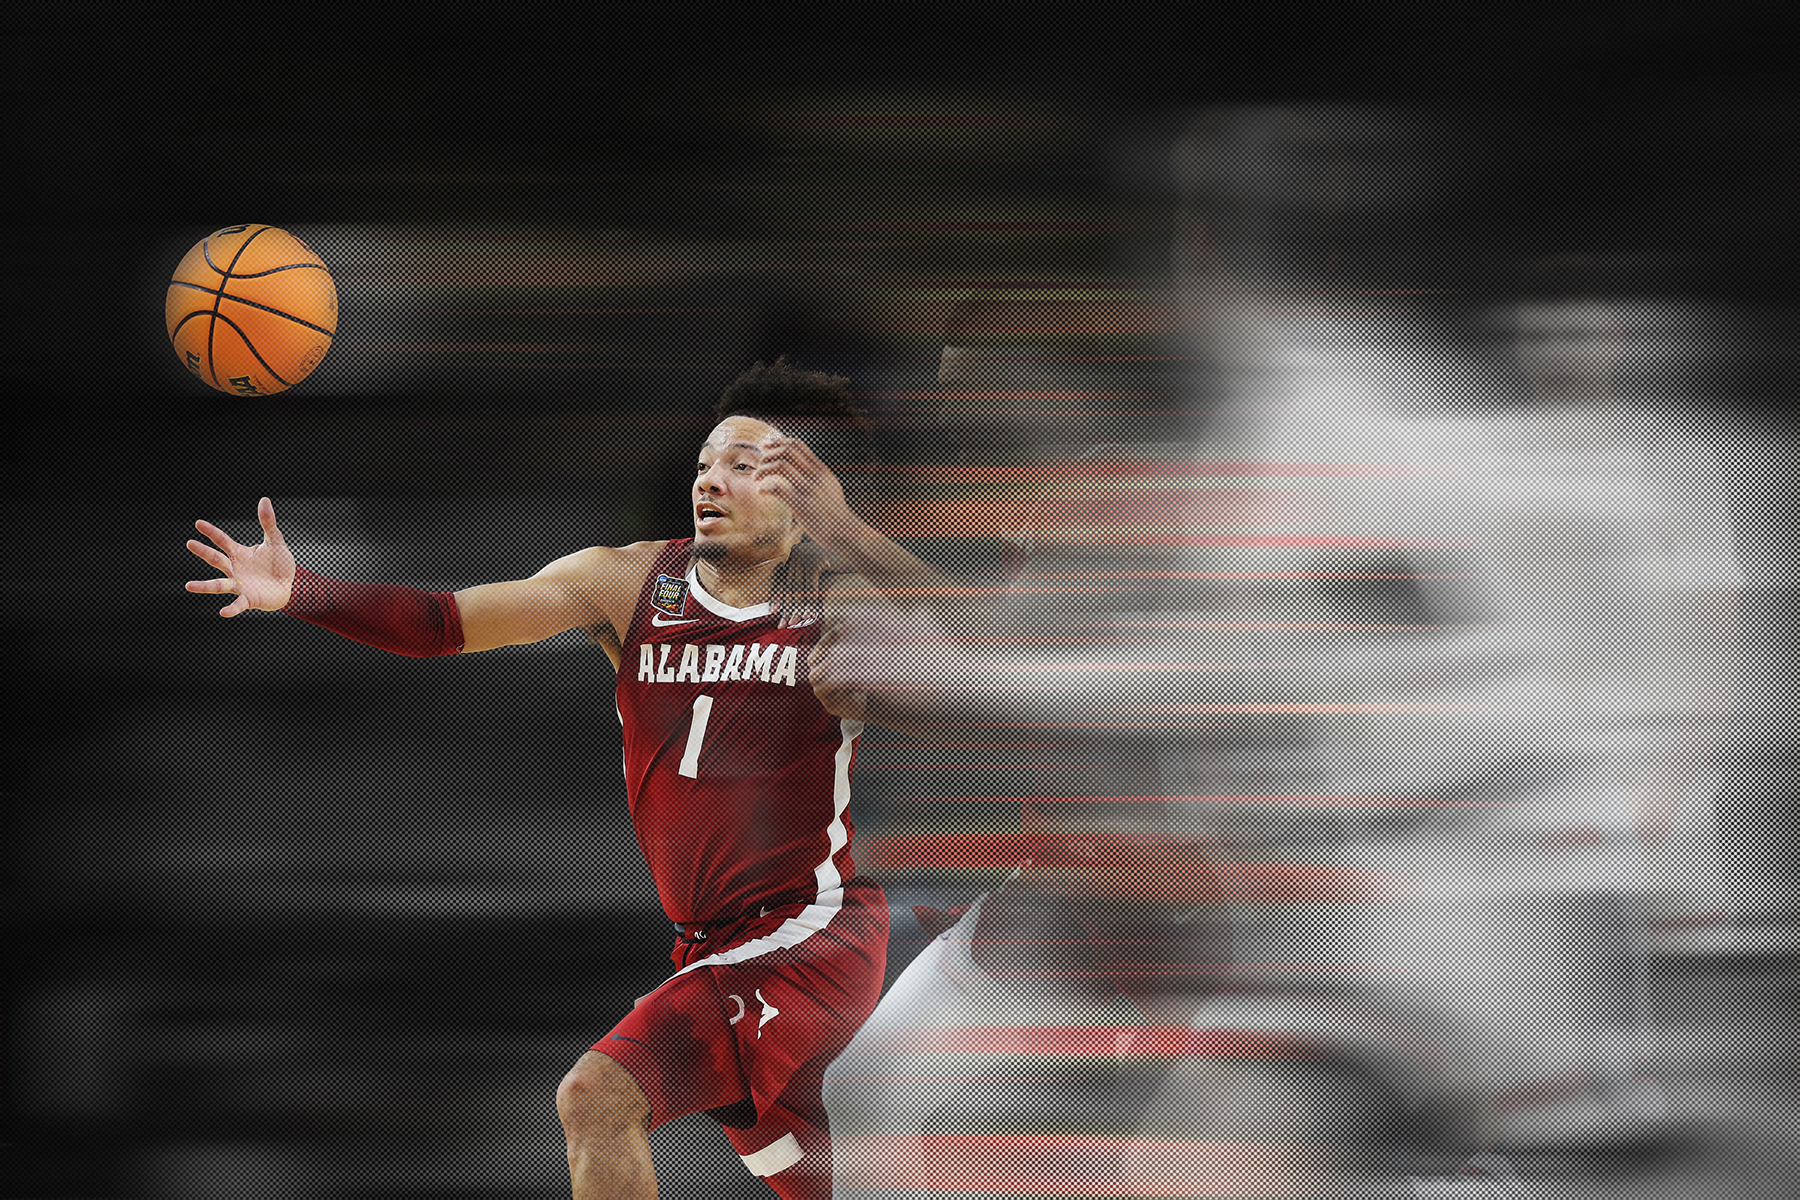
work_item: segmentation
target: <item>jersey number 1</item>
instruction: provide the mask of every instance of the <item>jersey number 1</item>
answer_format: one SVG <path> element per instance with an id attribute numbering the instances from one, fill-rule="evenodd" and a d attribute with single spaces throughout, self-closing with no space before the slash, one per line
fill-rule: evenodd
<path id="1" fill-rule="evenodd" d="M 692 707 L 692 716 L 684 750 L 678 769 L 680 775 L 690 778 L 698 778 L 698 761 L 714 698 L 708 694 L 695 697 Z"/>

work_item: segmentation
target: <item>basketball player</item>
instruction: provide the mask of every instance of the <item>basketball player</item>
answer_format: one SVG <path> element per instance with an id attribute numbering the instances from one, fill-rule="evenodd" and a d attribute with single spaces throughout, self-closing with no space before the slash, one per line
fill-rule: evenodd
<path id="1" fill-rule="evenodd" d="M 392 653 L 428 657 L 536 642 L 573 628 L 589 629 L 614 661 L 631 818 L 666 912 L 677 928 L 673 974 L 576 1061 L 557 1091 L 576 1200 L 654 1196 L 656 1188 L 647 1135 L 654 1126 L 699 1110 L 714 1115 L 749 1168 L 786 1200 L 829 1197 L 831 1187 L 820 1075 L 876 1004 L 886 960 L 887 906 L 879 886 L 854 874 L 849 782 L 858 739 L 871 715 L 868 690 L 835 682 L 820 635 L 867 610 L 868 595 L 929 585 L 931 570 L 852 512 L 834 472 L 790 430 L 860 428 L 844 379 L 795 369 L 784 360 L 748 371 L 726 390 L 696 461 L 691 538 L 584 549 L 553 562 L 532 577 L 443 593 L 326 579 L 295 563 L 266 497 L 258 504 L 263 544 L 243 546 L 205 520 L 195 527 L 214 544 L 186 543 L 222 577 L 186 584 L 195 593 L 236 593 L 221 615 L 280 610 Z"/>

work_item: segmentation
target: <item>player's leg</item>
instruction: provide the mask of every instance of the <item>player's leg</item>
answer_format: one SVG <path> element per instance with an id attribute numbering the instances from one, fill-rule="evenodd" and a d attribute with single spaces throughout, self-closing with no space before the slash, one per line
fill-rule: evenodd
<path id="1" fill-rule="evenodd" d="M 648 1137 L 651 1106 L 639 1084 L 619 1062 L 589 1049 L 564 1077 L 557 1091 L 557 1106 L 566 1134 L 573 1200 L 646 1200 L 657 1195 Z"/>
<path id="2" fill-rule="evenodd" d="M 815 1066 L 796 1080 L 790 1097 L 774 1105 L 751 1128 L 726 1127 L 726 1134 L 752 1174 L 759 1176 L 781 1200 L 831 1200 L 833 1189 L 830 1145 L 822 1106 L 818 1104 L 821 1068 Z"/>
<path id="3" fill-rule="evenodd" d="M 884 973 L 888 930 L 886 901 L 878 887 L 859 881 L 847 886 L 843 905 L 820 934 L 802 943 L 713 969 L 721 990 L 733 998 L 738 1057 L 754 1103 L 754 1124 L 734 1125 L 725 1121 L 727 1135 L 749 1169 L 784 1200 L 830 1200 L 833 1189 L 827 1115 L 823 1103 L 823 1072 L 869 1015 L 879 997 Z"/>
<path id="4" fill-rule="evenodd" d="M 711 975 L 702 971 L 677 975 L 637 1002 L 631 1012 L 577 1061 L 558 1089 L 558 1105 L 567 1138 L 574 1200 L 655 1197 L 656 1190 L 647 1134 L 657 1126 L 693 1112 L 707 1111 L 744 1100 L 748 1095 L 727 1010 Z"/>
<path id="5" fill-rule="evenodd" d="M 746 1165 L 782 1200 L 832 1200 L 833 1188 L 829 1158 L 829 1145 L 822 1133 L 811 1140 L 811 1146 L 797 1149 L 792 1141 L 779 1142 L 768 1148 L 768 1152 L 779 1153 L 785 1161 L 790 1151 L 795 1156 L 785 1165 L 772 1170 L 757 1165 L 758 1159 L 752 1154 L 743 1155 Z"/>

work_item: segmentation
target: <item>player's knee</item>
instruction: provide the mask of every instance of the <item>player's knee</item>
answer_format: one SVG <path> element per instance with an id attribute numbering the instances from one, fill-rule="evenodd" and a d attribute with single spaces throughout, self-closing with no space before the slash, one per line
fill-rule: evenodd
<path id="1" fill-rule="evenodd" d="M 643 1130 L 648 1122 L 651 1108 L 636 1080 L 612 1058 L 588 1050 L 563 1078 L 557 1089 L 557 1108 L 567 1135 L 572 1139 L 579 1137 L 612 1136 L 628 1130 Z"/>

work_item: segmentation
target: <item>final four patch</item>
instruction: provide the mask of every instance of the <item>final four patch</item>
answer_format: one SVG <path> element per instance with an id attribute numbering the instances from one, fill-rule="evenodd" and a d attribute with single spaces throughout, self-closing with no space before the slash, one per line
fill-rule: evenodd
<path id="1" fill-rule="evenodd" d="M 690 585 L 684 578 L 671 577 L 662 573 L 658 578 L 652 596 L 652 603 L 659 610 L 673 616 L 678 616 L 684 613 Z"/>

